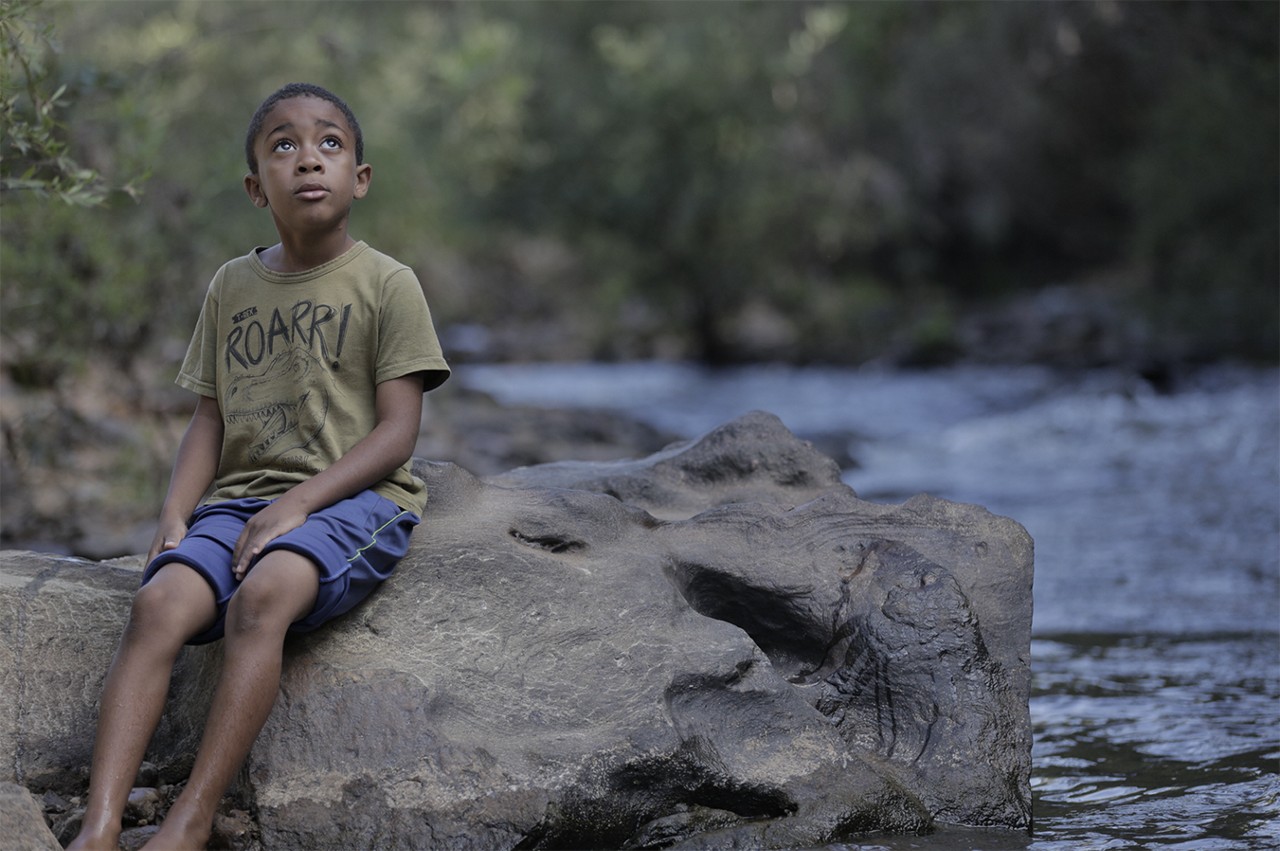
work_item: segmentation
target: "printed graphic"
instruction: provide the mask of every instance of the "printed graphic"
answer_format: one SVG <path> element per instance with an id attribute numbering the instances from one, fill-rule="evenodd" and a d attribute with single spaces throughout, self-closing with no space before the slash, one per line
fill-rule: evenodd
<path id="1" fill-rule="evenodd" d="M 230 373 L 223 404 L 227 428 L 257 428 L 249 441 L 249 460 L 256 465 L 307 469 L 312 446 L 323 432 L 332 398 L 333 377 L 329 367 L 338 368 L 352 305 L 339 308 L 306 300 L 294 304 L 287 321 L 278 308 L 264 324 L 255 306 L 237 312 L 226 340 L 224 363 Z"/>

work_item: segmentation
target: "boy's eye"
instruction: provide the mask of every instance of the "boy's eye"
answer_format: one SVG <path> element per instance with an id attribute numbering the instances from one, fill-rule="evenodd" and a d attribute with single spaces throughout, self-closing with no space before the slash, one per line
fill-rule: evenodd
<path id="1" fill-rule="evenodd" d="M 275 152 L 289 152 L 295 150 L 297 146 L 292 140 L 286 139 L 279 139 L 271 145 L 270 151 Z M 326 150 L 342 150 L 342 141 L 335 137 L 326 137 L 320 142 L 319 147 Z"/>

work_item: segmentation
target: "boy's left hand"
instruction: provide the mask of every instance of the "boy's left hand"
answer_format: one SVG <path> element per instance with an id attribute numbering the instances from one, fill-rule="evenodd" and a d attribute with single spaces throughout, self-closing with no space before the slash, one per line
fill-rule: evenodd
<path id="1" fill-rule="evenodd" d="M 242 580 L 252 566 L 254 560 L 272 540 L 300 526 L 307 520 L 308 514 L 291 506 L 286 498 L 282 497 L 261 510 L 247 522 L 237 542 L 232 559 L 233 573 L 236 581 Z"/>

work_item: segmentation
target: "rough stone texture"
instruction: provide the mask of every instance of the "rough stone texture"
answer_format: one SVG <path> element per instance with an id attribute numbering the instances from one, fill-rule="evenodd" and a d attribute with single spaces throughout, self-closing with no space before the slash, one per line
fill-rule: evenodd
<path id="1" fill-rule="evenodd" d="M 775 416 L 757 413 L 729 422 L 696 440 L 675 443 L 641 460 L 590 463 L 576 460 L 515 469 L 486 479 L 491 483 L 509 487 L 548 487 L 588 491 L 612 496 L 660 519 L 685 519 L 717 505 L 759 502 L 792 505 L 807 501 L 840 484 L 840 468 L 833 460 L 791 435 Z"/>
<path id="2" fill-rule="evenodd" d="M 370 601 L 325 630 L 290 641 L 281 697 L 248 762 L 239 793 L 254 801 L 265 848 L 803 847 L 833 842 L 870 830 L 917 831 L 935 821 L 1028 828 L 1031 729 L 1028 714 L 1032 549 L 1022 527 L 979 508 L 919 496 L 900 507 L 866 504 L 839 482 L 837 467 L 768 415 L 753 414 L 637 462 L 542 465 L 480 480 L 454 465 L 418 463 L 433 492 L 427 517 L 398 572 Z M 5 672 L 56 663 L 39 650 L 88 604 L 62 585 L 92 584 L 83 565 L 8 553 L 1 606 L 25 613 L 21 635 L 4 634 Z M 152 758 L 165 774 L 186 770 L 221 657 L 216 644 L 185 653 Z M 83 765 L 90 727 L 50 724 L 33 747 L 31 715 L 43 711 L 28 684 L 0 730 L 8 763 L 28 786 L 36 764 Z M 89 717 L 105 659 L 92 656 L 76 686 L 42 699 L 82 705 Z M 89 643 L 108 656 L 120 631 L 118 621 L 99 625 Z M 74 740 L 56 761 L 40 758 L 60 734 Z M 128 603 L 112 597 L 95 605 L 121 621 Z M 126 597 L 133 582 L 100 581 Z M 61 598 L 62 618 L 42 597 Z"/>
<path id="3" fill-rule="evenodd" d="M 75 774 L 89 764 L 97 703 L 103 679 L 121 635 L 130 600 L 140 578 L 135 562 L 96 563 L 67 557 L 5 551 L 0 572 L 0 751 L 4 760 L 0 779 L 20 783 L 33 789 L 67 791 L 82 779 Z"/>
<path id="4" fill-rule="evenodd" d="M 9 851 L 60 851 L 61 846 L 43 819 L 41 807 L 26 788 L 11 782 L 0 782 L 0 845 Z"/>

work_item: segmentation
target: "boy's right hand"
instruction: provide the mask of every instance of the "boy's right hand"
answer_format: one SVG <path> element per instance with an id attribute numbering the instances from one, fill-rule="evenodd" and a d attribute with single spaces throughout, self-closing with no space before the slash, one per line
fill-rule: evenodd
<path id="1" fill-rule="evenodd" d="M 175 549 L 188 532 L 186 522 L 178 521 L 167 523 L 162 521 L 159 525 L 154 539 L 148 554 L 146 562 L 148 564 L 158 555 L 162 552 Z"/>

